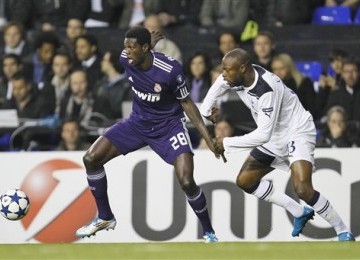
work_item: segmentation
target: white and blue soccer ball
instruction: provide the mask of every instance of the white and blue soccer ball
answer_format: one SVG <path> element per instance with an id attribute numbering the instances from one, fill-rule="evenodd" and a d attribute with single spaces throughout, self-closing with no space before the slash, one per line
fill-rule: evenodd
<path id="1" fill-rule="evenodd" d="M 27 213 L 29 209 L 30 205 L 30 202 L 28 197 L 25 193 L 24 191 L 17 189 L 10 189 L 1 195 L 0 200 L 0 212 L 3 217 L 9 220 L 19 220 L 23 218 Z"/>

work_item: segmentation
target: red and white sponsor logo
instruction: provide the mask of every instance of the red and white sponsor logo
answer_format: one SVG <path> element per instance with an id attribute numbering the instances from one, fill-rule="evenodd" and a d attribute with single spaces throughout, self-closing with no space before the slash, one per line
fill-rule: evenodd
<path id="1" fill-rule="evenodd" d="M 47 243 L 73 242 L 79 238 L 75 236 L 76 230 L 94 218 L 97 212 L 96 206 L 90 190 L 86 181 L 85 169 L 73 161 L 61 159 L 54 159 L 42 163 L 31 170 L 24 180 L 21 188 L 29 197 L 31 205 L 27 216 L 20 221 L 27 232 L 27 240 L 34 239 L 40 242 Z"/>

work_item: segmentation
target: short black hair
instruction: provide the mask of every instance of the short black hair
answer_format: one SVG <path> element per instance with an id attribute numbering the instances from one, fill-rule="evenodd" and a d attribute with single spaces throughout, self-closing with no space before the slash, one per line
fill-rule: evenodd
<path id="1" fill-rule="evenodd" d="M 62 132 L 65 125 L 69 123 L 75 123 L 75 124 L 80 132 L 81 128 L 79 120 L 74 117 L 72 117 L 70 116 L 66 118 L 62 121 L 60 129 L 61 129 L 61 133 Z"/>
<path id="2" fill-rule="evenodd" d="M 60 41 L 56 34 L 55 34 L 52 32 L 41 32 L 41 33 L 37 35 L 35 39 L 34 44 L 35 49 L 39 49 L 44 43 L 48 43 L 53 45 L 55 49 L 56 49 L 60 47 Z"/>
<path id="3" fill-rule="evenodd" d="M 354 56 L 347 56 L 349 57 L 345 57 L 342 62 L 342 67 L 344 67 L 344 65 L 349 65 L 347 64 L 355 65 L 359 70 L 359 63 L 358 59 Z"/>
<path id="4" fill-rule="evenodd" d="M 338 58 L 343 59 L 349 57 L 349 54 L 345 51 L 341 49 L 335 48 L 333 49 L 332 49 L 329 55 L 329 61 L 332 62 L 335 60 L 340 59 Z"/>
<path id="5" fill-rule="evenodd" d="M 98 40 L 96 36 L 92 34 L 86 34 L 78 36 L 75 40 L 75 45 L 76 43 L 79 39 L 83 39 L 88 42 L 91 46 L 95 46 L 98 47 Z"/>
<path id="6" fill-rule="evenodd" d="M 222 33 L 218 34 L 217 39 L 217 45 L 220 45 L 220 40 L 222 36 L 227 35 L 231 36 L 233 39 L 236 45 L 240 44 L 239 43 L 239 37 L 233 32 L 227 31 L 225 32 L 220 32 Z"/>
<path id="7" fill-rule="evenodd" d="M 147 43 L 150 47 L 151 45 L 151 35 L 149 31 L 146 28 L 142 27 L 135 27 L 133 28 L 132 28 L 125 33 L 125 38 L 132 38 L 136 39 L 138 44 L 143 45 Z"/>
<path id="8" fill-rule="evenodd" d="M 257 35 L 254 39 L 255 41 L 257 37 L 260 36 L 264 36 L 268 38 L 271 42 L 273 44 L 275 44 L 275 37 L 273 33 L 269 31 L 265 30 L 261 31 L 259 31 Z"/>
<path id="9" fill-rule="evenodd" d="M 53 55 L 52 60 L 51 64 L 52 64 L 56 56 L 60 56 L 65 57 L 68 61 L 68 62 L 71 66 L 72 62 L 72 58 L 70 54 L 66 51 L 60 48 L 59 50 L 55 52 L 54 57 Z"/>
<path id="10" fill-rule="evenodd" d="M 21 71 L 16 72 L 12 77 L 11 80 L 25 80 L 23 81 L 27 84 L 33 85 L 30 83 L 32 83 L 31 79 L 23 72 Z"/>
<path id="11" fill-rule="evenodd" d="M 10 53 L 3 55 L 3 56 L 1 60 L 3 65 L 4 60 L 7 59 L 13 59 L 19 67 L 19 65 L 22 65 L 22 61 L 20 56 L 16 54 L 12 53 Z"/>

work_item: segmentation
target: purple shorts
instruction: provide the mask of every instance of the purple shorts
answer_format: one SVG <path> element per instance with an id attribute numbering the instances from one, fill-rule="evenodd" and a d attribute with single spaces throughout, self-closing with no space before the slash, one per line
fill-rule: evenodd
<path id="1" fill-rule="evenodd" d="M 172 165 L 177 157 L 181 154 L 186 153 L 193 153 L 193 151 L 188 131 L 185 125 L 185 119 L 180 118 L 176 118 L 165 120 L 155 125 L 149 126 L 144 126 L 140 124 L 134 119 L 131 117 L 112 125 L 103 135 L 105 137 L 117 148 L 120 153 L 124 155 L 137 150 L 148 145 L 166 162 Z"/>

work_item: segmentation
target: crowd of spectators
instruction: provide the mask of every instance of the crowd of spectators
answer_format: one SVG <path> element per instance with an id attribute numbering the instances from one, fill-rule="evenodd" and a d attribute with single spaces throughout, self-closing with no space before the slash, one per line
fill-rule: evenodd
<path id="1" fill-rule="evenodd" d="M 221 60 L 224 54 L 242 45 L 240 34 L 246 30 L 248 22 L 256 23 L 259 29 L 251 41 L 254 62 L 278 75 L 298 96 L 304 107 L 313 115 L 318 127 L 318 146 L 345 147 L 360 146 L 360 80 L 358 59 L 339 49 L 334 49 L 329 55 L 329 69 L 322 74 L 318 82 L 303 74 L 296 68 L 295 62 L 289 53 L 277 52 L 275 38 L 270 30 L 262 30 L 263 26 L 267 28 L 310 23 L 312 14 L 316 7 L 324 5 L 350 5 L 355 11 L 360 1 L 310 0 L 224 0 L 220 1 L 206 0 L 16 0 L 0 0 L 0 24 L 2 39 L 0 46 L 1 63 L 0 92 L 0 110 L 15 109 L 20 120 L 21 131 L 5 128 L 0 131 L 0 150 L 82 150 L 89 146 L 94 128 L 96 133 L 125 116 L 122 103 L 131 101 L 131 87 L 118 60 L 121 49 L 103 49 L 96 34 L 90 33 L 91 28 L 117 28 L 121 30 L 136 26 L 145 26 L 149 31 L 158 30 L 166 36 L 166 31 L 186 26 L 199 27 L 199 33 L 218 33 L 218 41 L 212 44 L 218 48 L 218 57 L 211 56 L 202 49 L 201 42 L 190 57 L 184 57 L 178 43 L 166 37 L 158 42 L 154 49 L 174 58 L 183 65 L 191 98 L 200 104 L 215 78 L 221 74 Z M 241 102 L 232 92 L 217 105 L 221 107 L 228 102 Z M 224 117 L 231 118 L 237 115 L 231 113 Z M 242 127 L 235 123 L 230 128 Z M 62 30 L 64 34 L 59 35 L 58 30 Z M 225 120 L 229 126 L 231 120 Z"/>

